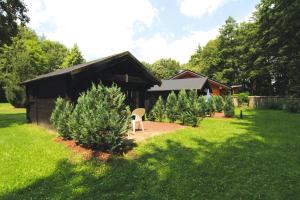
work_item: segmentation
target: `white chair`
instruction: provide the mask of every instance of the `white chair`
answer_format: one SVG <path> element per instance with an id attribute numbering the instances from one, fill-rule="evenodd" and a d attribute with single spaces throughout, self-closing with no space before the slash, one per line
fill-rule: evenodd
<path id="1" fill-rule="evenodd" d="M 143 108 L 138 108 L 134 110 L 133 109 L 132 116 L 134 116 L 134 119 L 131 121 L 132 123 L 133 132 L 135 132 L 136 124 L 136 122 L 139 122 L 142 128 L 143 133 L 144 132 L 144 128 L 142 120 L 142 116 L 143 117 L 145 113 L 145 109 Z"/>

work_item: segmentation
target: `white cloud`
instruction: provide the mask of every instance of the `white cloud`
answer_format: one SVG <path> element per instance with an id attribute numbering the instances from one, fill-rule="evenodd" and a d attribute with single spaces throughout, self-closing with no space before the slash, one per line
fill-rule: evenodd
<path id="1" fill-rule="evenodd" d="M 167 38 L 163 37 L 162 35 L 158 34 L 148 39 L 140 39 L 136 42 L 137 56 L 141 59 L 149 62 L 153 62 L 158 59 L 163 58 L 173 58 L 177 60 L 182 63 L 187 63 L 190 57 L 195 51 L 198 45 L 204 46 L 210 39 L 214 39 L 218 33 L 219 27 L 206 31 L 195 31 L 190 33 L 190 34 L 179 39 L 168 42 Z"/>
<path id="2" fill-rule="evenodd" d="M 245 17 L 240 20 L 238 20 L 239 24 L 241 22 L 253 22 L 254 21 L 253 16 L 254 12 L 255 14 L 256 8 L 255 8 L 249 12 Z"/>
<path id="3" fill-rule="evenodd" d="M 213 13 L 216 9 L 220 7 L 224 4 L 226 0 L 181 0 L 179 1 L 180 11 L 185 15 L 191 17 L 199 17 L 199 18 L 205 15 L 205 14 L 209 14 Z"/>
<path id="4" fill-rule="evenodd" d="M 60 41 L 70 47 L 76 42 L 88 60 L 118 52 L 133 49 L 134 45 L 133 37 L 136 30 L 151 26 L 154 19 L 157 14 L 157 10 L 150 4 L 149 0 L 130 0 L 126 1 L 120 0 L 87 0 L 83 1 L 75 0 L 26 0 L 25 2 L 29 9 L 29 15 L 31 19 L 30 26 L 36 30 L 44 30 L 38 34 L 43 34 L 50 39 Z M 50 28 L 46 26 L 52 25 Z"/>
<path id="5" fill-rule="evenodd" d="M 204 45 L 211 39 L 215 38 L 218 32 L 218 28 L 206 31 L 199 30 L 190 32 L 177 40 L 172 32 L 168 36 L 157 33 L 147 38 L 142 37 L 135 39 L 135 33 L 149 29 L 158 15 L 159 10 L 152 6 L 149 0 L 87 0 L 83 1 L 75 0 L 26 0 L 31 20 L 29 25 L 38 32 L 39 35 L 45 35 L 48 39 L 59 41 L 70 47 L 75 43 L 78 44 L 84 55 L 87 60 L 95 59 L 112 54 L 128 50 L 133 52 L 139 59 L 151 62 L 164 57 L 171 57 L 183 63 L 187 62 L 199 44 Z"/>

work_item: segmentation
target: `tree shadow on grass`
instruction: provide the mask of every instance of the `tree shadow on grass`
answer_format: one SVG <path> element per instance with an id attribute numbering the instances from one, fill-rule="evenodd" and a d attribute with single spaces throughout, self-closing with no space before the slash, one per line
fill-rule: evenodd
<path id="1" fill-rule="evenodd" d="M 67 160 L 63 160 L 58 163 L 55 172 L 49 176 L 36 181 L 22 189 L 15 190 L 0 197 L 2 199 L 297 199 L 300 195 L 300 174 L 299 170 L 300 162 L 300 145 L 298 141 L 288 143 L 292 146 L 286 147 L 286 141 L 274 140 L 278 135 L 281 139 L 281 135 L 276 132 L 267 134 L 260 131 L 268 129 L 268 125 L 255 121 L 264 116 L 257 116 L 238 121 L 240 127 L 248 131 L 244 134 L 238 135 L 220 143 L 208 141 L 200 137 L 192 138 L 194 145 L 190 146 L 167 139 L 161 147 L 154 144 L 148 144 L 144 152 L 135 159 L 115 159 L 105 164 L 94 160 L 81 163 L 71 163 Z"/>
<path id="2" fill-rule="evenodd" d="M 24 113 L 4 113 L 6 114 L 0 113 L 0 128 L 4 128 L 12 126 L 16 126 L 18 125 L 25 124 L 26 122 L 26 118 Z"/>

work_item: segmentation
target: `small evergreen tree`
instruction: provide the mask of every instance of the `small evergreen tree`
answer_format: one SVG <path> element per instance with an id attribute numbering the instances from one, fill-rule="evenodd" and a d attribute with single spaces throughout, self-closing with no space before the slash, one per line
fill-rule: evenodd
<path id="1" fill-rule="evenodd" d="M 204 117 L 206 116 L 206 112 L 207 108 L 206 100 L 205 96 L 200 96 L 198 97 L 199 107 L 200 105 L 198 116 L 200 117 Z"/>
<path id="2" fill-rule="evenodd" d="M 161 122 L 163 119 L 165 111 L 165 106 L 163 100 L 161 96 L 159 96 L 159 97 L 151 111 L 151 114 L 149 115 L 153 115 L 153 117 L 157 120 Z"/>
<path id="3" fill-rule="evenodd" d="M 72 115 L 72 119 L 70 121 L 70 125 L 72 136 L 75 140 L 77 142 L 85 146 L 89 146 L 113 152 L 120 151 L 123 146 L 125 137 L 128 130 L 129 129 L 130 115 L 129 107 L 125 105 L 125 95 L 122 93 L 120 88 L 115 85 L 111 87 L 106 87 L 101 84 L 97 86 L 93 85 L 91 89 L 81 94 L 77 101 L 77 103 Z"/>
<path id="4" fill-rule="evenodd" d="M 193 126 L 194 127 L 198 125 L 199 121 L 199 117 L 198 117 L 200 110 L 200 105 L 198 99 L 198 95 L 196 90 L 190 90 L 188 94 L 188 103 L 186 107 L 187 109 L 185 113 L 185 123 Z"/>
<path id="5" fill-rule="evenodd" d="M 57 130 L 59 135 L 65 139 L 69 139 L 71 138 L 70 121 L 74 107 L 73 104 L 68 101 L 64 99 L 59 97 L 56 101 L 55 103 L 55 107 L 51 115 L 50 121 L 56 129 Z"/>
<path id="6" fill-rule="evenodd" d="M 215 113 L 216 109 L 215 102 L 213 97 L 210 97 L 207 102 L 207 114 L 211 116 Z"/>
<path id="7" fill-rule="evenodd" d="M 185 124 L 186 117 L 188 109 L 189 104 L 189 100 L 187 94 L 185 90 L 181 90 L 178 95 L 178 109 L 179 117 L 182 123 Z"/>
<path id="8" fill-rule="evenodd" d="M 155 117 L 152 111 L 152 110 L 146 114 L 146 116 L 147 120 L 154 121 L 155 121 Z"/>
<path id="9" fill-rule="evenodd" d="M 167 98 L 166 105 L 166 114 L 168 118 L 170 121 L 171 122 L 177 121 L 176 120 L 178 116 L 177 98 L 177 97 L 173 90 L 168 96 Z"/>
<path id="10" fill-rule="evenodd" d="M 234 112 L 234 103 L 233 105 L 232 97 L 229 95 L 225 97 L 224 110 L 224 115 L 227 117 L 233 117 L 235 113 Z"/>
<path id="11" fill-rule="evenodd" d="M 214 96 L 215 104 L 217 113 L 218 112 L 222 112 L 223 110 L 224 105 L 223 98 L 220 96 Z"/>

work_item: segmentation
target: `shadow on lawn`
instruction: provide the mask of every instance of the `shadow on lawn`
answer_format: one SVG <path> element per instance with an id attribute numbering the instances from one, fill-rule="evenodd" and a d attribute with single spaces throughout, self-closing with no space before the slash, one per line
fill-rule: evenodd
<path id="1" fill-rule="evenodd" d="M 266 123 L 266 114 L 258 111 L 255 116 L 249 116 L 238 122 L 233 122 L 248 132 L 229 139 L 225 142 L 219 143 L 210 142 L 199 137 L 192 139 L 195 144 L 192 148 L 171 140 L 165 140 L 166 147 L 159 147 L 152 144 L 148 144 L 147 152 L 132 160 L 122 159 L 117 159 L 105 164 L 93 160 L 80 164 L 73 164 L 66 160 L 63 160 L 57 164 L 57 169 L 51 176 L 41 179 L 22 189 L 14 191 L 1 197 L 1 199 L 297 199 L 300 195 L 300 174 L 299 170 L 300 162 L 300 141 L 296 131 L 282 133 L 276 124 Z M 296 140 L 286 139 L 281 135 L 295 136 Z M 273 123 L 278 123 L 275 116 Z"/>
<path id="2" fill-rule="evenodd" d="M 3 128 L 11 126 L 15 126 L 23 124 L 27 123 L 26 122 L 26 118 L 24 113 L 4 113 L 6 114 L 0 113 L 0 128 Z"/>

